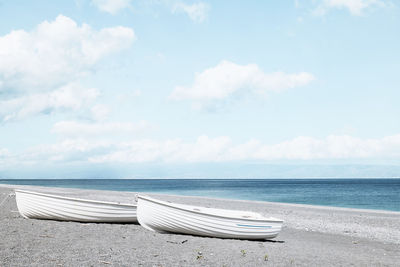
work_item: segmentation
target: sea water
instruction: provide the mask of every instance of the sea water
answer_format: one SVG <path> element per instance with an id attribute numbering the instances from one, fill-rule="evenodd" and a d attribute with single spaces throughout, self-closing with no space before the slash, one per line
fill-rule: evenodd
<path id="1" fill-rule="evenodd" d="M 11 179 L 5 180 L 0 178 L 0 183 L 7 184 L 29 185 L 89 189 L 160 193 L 193 196 L 198 196 L 250 200 L 279 202 L 330 206 L 369 209 L 400 211 L 400 179 L 386 179 L 379 179 L 78 179 Z"/>

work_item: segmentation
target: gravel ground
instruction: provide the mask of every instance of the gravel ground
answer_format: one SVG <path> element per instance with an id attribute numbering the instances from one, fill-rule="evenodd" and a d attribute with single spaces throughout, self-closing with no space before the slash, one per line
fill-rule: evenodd
<path id="1" fill-rule="evenodd" d="M 13 196 L 8 198 L 0 208 L 0 266 L 159 266 L 317 266 L 399 266 L 400 258 L 400 212 L 374 211 L 276 203 L 244 201 L 162 195 L 151 194 L 162 199 L 195 205 L 254 211 L 285 220 L 284 227 L 278 237 L 271 241 L 253 241 L 210 238 L 171 234 L 162 234 L 151 232 L 135 224 L 98 224 L 25 219 L 20 216 Z M 24 186 L 14 187 L 91 199 L 125 202 L 133 202 L 135 193 Z M 0 184 L 0 203 L 11 193 L 14 186 Z"/>

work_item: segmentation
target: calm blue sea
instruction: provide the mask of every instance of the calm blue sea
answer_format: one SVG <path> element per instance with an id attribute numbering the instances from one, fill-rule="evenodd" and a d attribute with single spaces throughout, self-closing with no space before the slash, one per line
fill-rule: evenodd
<path id="1" fill-rule="evenodd" d="M 380 179 L 197 179 L 104 179 L 67 179 L 19 180 L 15 179 L 5 180 L 0 179 L 0 184 L 36 185 L 40 186 L 63 187 L 87 189 L 108 190 L 142 192 L 165 193 L 170 194 L 226 198 L 246 200 L 253 200 L 330 206 L 400 211 L 400 179 L 385 179 Z"/>

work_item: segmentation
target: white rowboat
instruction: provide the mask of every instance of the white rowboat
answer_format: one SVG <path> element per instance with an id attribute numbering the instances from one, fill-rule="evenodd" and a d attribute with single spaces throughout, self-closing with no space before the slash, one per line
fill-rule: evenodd
<path id="1" fill-rule="evenodd" d="M 133 204 L 124 204 L 113 202 L 109 202 L 90 200 L 75 198 L 54 195 L 22 190 L 15 190 L 16 200 L 19 212 L 24 218 L 45 219 L 66 221 L 89 222 L 125 223 L 136 223 L 137 221 L 136 210 L 137 212 L 137 206 Z"/>
<path id="2" fill-rule="evenodd" d="M 266 239 L 270 239 L 276 237 L 281 230 L 283 221 L 278 219 L 264 217 L 260 214 L 251 212 L 200 207 L 173 203 L 168 202 L 155 199 L 147 196 L 138 195 L 138 208 L 137 213 L 139 223 L 145 228 L 149 230 L 164 233 L 168 232 L 213 237 L 243 239 L 253 239 L 257 240 Z"/>

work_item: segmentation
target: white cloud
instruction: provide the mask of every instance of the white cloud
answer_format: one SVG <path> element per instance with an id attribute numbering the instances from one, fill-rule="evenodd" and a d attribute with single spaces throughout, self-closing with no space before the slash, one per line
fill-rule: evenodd
<path id="1" fill-rule="evenodd" d="M 99 91 L 94 88 L 85 88 L 77 84 L 68 84 L 54 91 L 48 92 L 31 94 L 0 101 L 0 121 L 6 121 L 22 119 L 34 115 L 42 113 L 51 113 L 60 110 L 78 110 L 95 99 L 99 95 Z"/>
<path id="2" fill-rule="evenodd" d="M 207 18 L 207 14 L 209 10 L 209 5 L 203 2 L 200 2 L 192 4 L 188 4 L 181 2 L 177 2 L 173 5 L 172 12 L 175 13 L 186 13 L 189 17 L 192 20 L 196 22 L 202 22 Z"/>
<path id="3" fill-rule="evenodd" d="M 220 100 L 228 97 L 238 91 L 243 91 L 258 94 L 263 94 L 269 91 L 280 91 L 286 89 L 305 85 L 314 80 L 314 76 L 310 73 L 304 72 L 289 74 L 282 72 L 264 73 L 256 64 L 240 65 L 227 61 L 223 61 L 215 66 L 196 74 L 193 85 L 189 87 L 177 86 L 170 96 L 170 99 L 178 100 L 189 99 L 201 101 L 216 100 Z"/>
<path id="4" fill-rule="evenodd" d="M 380 7 L 385 6 L 385 2 L 378 0 L 324 0 L 314 11 L 313 13 L 320 16 L 325 15 L 328 10 L 331 9 L 348 9 L 349 12 L 353 15 L 358 16 L 362 15 L 364 11 L 371 7 L 376 6 Z"/>
<path id="5" fill-rule="evenodd" d="M 131 6 L 131 0 L 92 0 L 92 4 L 96 6 L 99 9 L 105 12 L 107 12 L 114 15 L 115 14 L 121 10 L 127 8 Z"/>
<path id="6" fill-rule="evenodd" d="M 150 128 L 149 122 L 143 121 L 138 123 L 124 122 L 104 122 L 88 123 L 73 121 L 62 121 L 55 124 L 52 129 L 52 132 L 63 136 L 74 137 L 90 137 L 111 135 L 113 136 L 120 135 L 133 134 L 142 132 Z"/>
<path id="7" fill-rule="evenodd" d="M 132 29 L 120 26 L 111 28 L 104 28 L 98 31 L 94 30 L 87 23 L 80 26 L 73 20 L 60 14 L 55 20 L 51 22 L 45 21 L 38 25 L 33 31 L 29 32 L 22 30 L 13 31 L 6 35 L 0 37 L 0 92 L 20 90 L 28 91 L 35 90 L 51 90 L 55 86 L 66 83 L 86 75 L 101 59 L 110 54 L 125 48 L 129 46 L 135 39 L 135 35 Z"/>
<path id="8" fill-rule="evenodd" d="M 6 121 L 20 119 L 40 113 L 49 113 L 59 110 L 77 110 L 99 95 L 98 89 L 85 88 L 79 84 L 79 79 L 85 76 L 96 68 L 96 64 L 108 55 L 128 47 L 135 40 L 135 35 L 132 29 L 120 26 L 111 28 L 104 28 L 98 31 L 93 29 L 87 24 L 80 26 L 73 20 L 60 14 L 53 22 L 44 21 L 30 32 L 19 30 L 13 31 L 4 36 L 0 36 L 0 98 L 0 120 Z M 95 107 L 93 111 L 98 117 L 102 111 Z"/>

